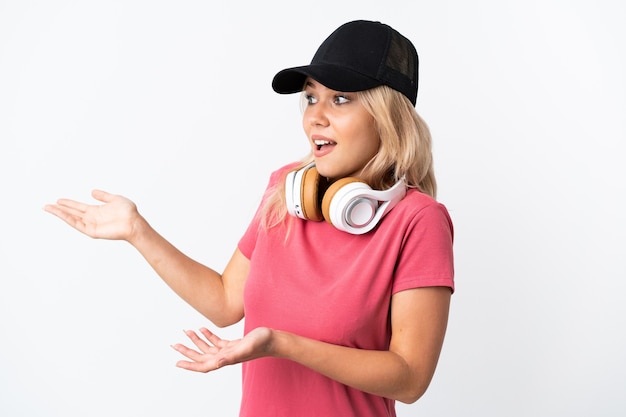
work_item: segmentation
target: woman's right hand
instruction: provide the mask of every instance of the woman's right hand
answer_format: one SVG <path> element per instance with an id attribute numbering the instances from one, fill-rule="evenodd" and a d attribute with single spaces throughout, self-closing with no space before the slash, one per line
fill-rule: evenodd
<path id="1" fill-rule="evenodd" d="M 57 203 L 44 206 L 44 210 L 58 217 L 77 230 L 93 238 L 130 241 L 136 230 L 136 226 L 142 219 L 138 212 L 135 204 L 130 200 L 122 196 L 111 194 L 101 190 L 92 190 L 92 197 L 105 204 L 97 205 L 90 205 L 68 199 L 59 199 Z"/>

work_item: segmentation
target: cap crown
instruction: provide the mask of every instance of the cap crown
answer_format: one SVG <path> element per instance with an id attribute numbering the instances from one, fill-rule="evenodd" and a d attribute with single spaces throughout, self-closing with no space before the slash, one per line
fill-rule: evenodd
<path id="1" fill-rule="evenodd" d="M 416 102 L 418 79 L 418 55 L 410 41 L 389 26 L 379 22 L 361 21 L 355 21 L 344 24 L 334 31 L 321 45 L 311 61 L 311 65 L 325 64 L 346 68 L 371 78 L 402 92 L 414 103 Z"/>

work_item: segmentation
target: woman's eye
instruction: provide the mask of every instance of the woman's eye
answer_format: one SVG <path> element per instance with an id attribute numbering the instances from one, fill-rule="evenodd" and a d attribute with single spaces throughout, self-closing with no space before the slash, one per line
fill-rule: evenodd
<path id="1" fill-rule="evenodd" d="M 339 95 L 335 97 L 335 103 L 338 104 L 345 104 L 349 102 L 350 100 L 346 97 L 342 95 Z"/>
<path id="2" fill-rule="evenodd" d="M 306 94 L 305 97 L 307 103 L 310 104 L 315 104 L 317 101 L 317 99 L 313 96 L 309 94 Z"/>

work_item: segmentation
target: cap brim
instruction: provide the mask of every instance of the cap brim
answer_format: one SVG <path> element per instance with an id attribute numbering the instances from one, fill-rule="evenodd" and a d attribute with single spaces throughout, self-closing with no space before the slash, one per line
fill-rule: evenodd
<path id="1" fill-rule="evenodd" d="M 309 77 L 329 88 L 334 90 L 348 92 L 363 91 L 381 85 L 381 82 L 357 72 L 341 66 L 337 66 L 329 64 L 314 64 L 310 65 L 285 69 L 277 73 L 272 82 L 272 87 L 276 93 L 287 94 L 299 92 L 303 90 L 305 79 Z"/>

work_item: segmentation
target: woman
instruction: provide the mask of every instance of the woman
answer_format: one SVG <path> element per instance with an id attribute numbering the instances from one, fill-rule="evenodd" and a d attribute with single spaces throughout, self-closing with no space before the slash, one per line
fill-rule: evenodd
<path id="1" fill-rule="evenodd" d="M 260 207 L 222 274 L 187 257 L 152 229 L 129 199 L 96 190 L 92 196 L 105 204 L 95 206 L 63 199 L 45 209 L 93 238 L 120 239 L 130 242 L 175 292 L 220 328 L 246 319 L 243 339 L 224 341 L 207 329 L 186 332 L 195 349 L 178 344 L 173 347 L 188 359 L 177 362 L 180 368 L 207 373 L 227 365 L 243 363 L 243 392 L 240 416 L 395 416 L 394 401 L 413 402 L 422 396 L 431 381 L 443 343 L 453 283 L 452 224 L 445 207 L 436 201 L 429 130 L 414 110 L 417 94 L 418 56 L 411 42 L 392 28 L 378 22 L 356 21 L 343 24 L 322 43 L 310 65 L 282 70 L 273 79 L 273 89 L 280 93 L 304 92 L 303 127 L 312 149 L 310 155 L 300 163 L 290 164 L 274 172 Z"/>

